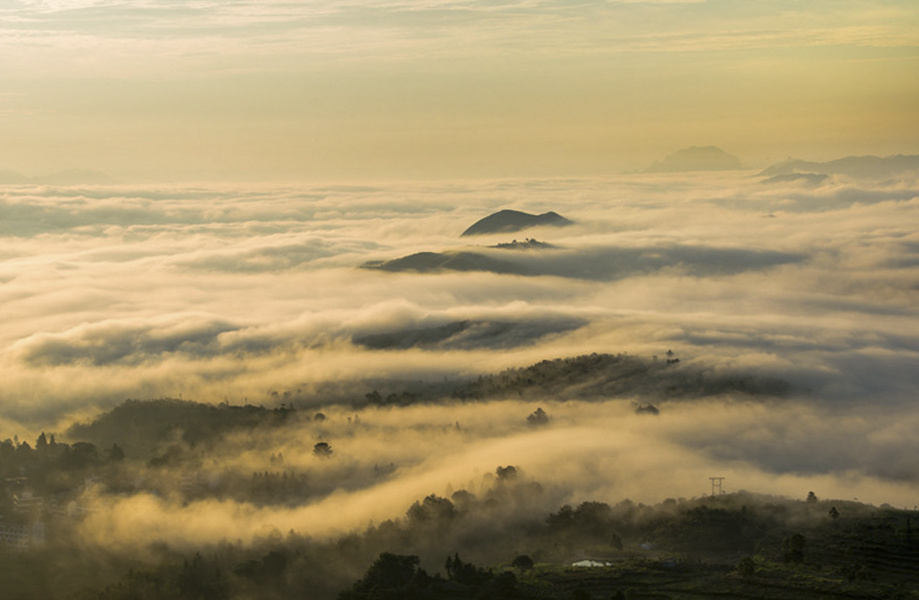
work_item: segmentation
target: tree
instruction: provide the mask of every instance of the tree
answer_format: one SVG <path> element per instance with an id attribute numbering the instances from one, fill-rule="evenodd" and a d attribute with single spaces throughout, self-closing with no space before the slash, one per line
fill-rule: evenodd
<path id="1" fill-rule="evenodd" d="M 354 583 L 351 590 L 343 592 L 339 595 L 339 600 L 362 600 L 371 598 L 375 600 L 394 600 L 410 596 L 409 589 L 415 581 L 420 561 L 419 557 L 414 555 L 398 555 L 385 552 L 380 555 L 368 569 L 363 578 Z"/>
<path id="2" fill-rule="evenodd" d="M 516 467 L 510 465 L 506 467 L 497 467 L 496 472 L 497 478 L 499 481 L 512 480 L 516 479 L 518 474 Z"/>
<path id="3" fill-rule="evenodd" d="M 806 500 L 807 503 L 815 503 L 819 500 L 813 491 L 809 491 Z"/>
<path id="4" fill-rule="evenodd" d="M 67 456 L 66 460 L 67 464 L 70 468 L 78 469 L 88 467 L 97 460 L 97 450 L 94 444 L 87 442 L 76 442 L 70 446 L 70 451 Z"/>
<path id="5" fill-rule="evenodd" d="M 534 565 L 533 561 L 529 556 L 525 555 L 518 555 L 511 561 L 511 566 L 522 571 L 526 571 L 532 569 Z"/>
<path id="6" fill-rule="evenodd" d="M 836 508 L 835 506 L 830 509 L 828 513 L 829 515 L 834 521 L 839 518 L 840 514 Z"/>
<path id="7" fill-rule="evenodd" d="M 508 571 L 504 571 L 492 579 L 481 594 L 480 597 L 491 598 L 512 598 L 516 597 L 516 593 L 517 579 L 513 572 Z"/>
<path id="8" fill-rule="evenodd" d="M 491 577 L 490 573 L 481 568 L 476 567 L 473 563 L 466 563 L 461 560 L 458 554 L 454 554 L 452 559 L 448 557 L 445 567 L 449 579 L 462 585 L 473 586 L 481 585 L 489 580 Z"/>
<path id="9" fill-rule="evenodd" d="M 229 597 L 229 588 L 228 583 L 219 569 L 208 564 L 197 552 L 191 562 L 185 561 L 175 580 L 176 587 L 179 593 L 177 597 L 192 600 L 223 600 Z"/>
<path id="10" fill-rule="evenodd" d="M 321 458 L 326 458 L 331 457 L 333 452 L 332 448 L 329 443 L 323 442 L 319 442 L 314 445 L 313 454 Z"/>
<path id="11" fill-rule="evenodd" d="M 783 558 L 784 562 L 799 563 L 804 563 L 804 552 L 806 540 L 802 534 L 796 533 L 783 541 Z"/>
<path id="12" fill-rule="evenodd" d="M 549 514 L 545 519 L 546 524 L 553 530 L 563 529 L 571 525 L 574 521 L 575 511 L 570 505 L 566 504 L 561 506 L 557 512 Z"/>
<path id="13" fill-rule="evenodd" d="M 416 500 L 407 512 L 407 518 L 414 523 L 447 521 L 451 519 L 457 514 L 453 504 L 450 500 L 431 494 L 423 499 L 421 503 Z"/>
<path id="14" fill-rule="evenodd" d="M 106 451 L 111 461 L 120 461 L 124 459 L 125 455 L 123 450 L 117 443 L 113 443 L 112 447 Z"/>
<path id="15" fill-rule="evenodd" d="M 528 424 L 533 425 L 543 425 L 548 423 L 549 418 L 546 412 L 540 407 L 535 411 L 528 416 L 527 419 Z"/>
<path id="16" fill-rule="evenodd" d="M 756 568 L 755 562 L 753 558 L 749 557 L 744 557 L 737 566 L 737 570 L 745 577 L 751 577 L 755 574 Z"/>

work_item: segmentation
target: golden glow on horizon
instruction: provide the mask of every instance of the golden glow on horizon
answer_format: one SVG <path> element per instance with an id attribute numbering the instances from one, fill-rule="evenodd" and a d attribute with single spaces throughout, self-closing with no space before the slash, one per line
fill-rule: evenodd
<path id="1" fill-rule="evenodd" d="M 411 3 L 369 1 L 363 2 L 173 4 L 166 8 L 147 2 L 22 2 L 0 12 L 0 118 L 5 134 L 0 167 L 36 174 L 74 167 L 104 170 L 123 180 L 186 178 L 218 179 L 432 177 L 607 173 L 640 168 L 680 147 L 717 144 L 756 167 L 792 155 L 826 160 L 847 154 L 917 153 L 919 81 L 919 6 L 905 0 L 849 3 L 776 1 L 616 2 L 571 5 L 565 2 L 445 3 L 434 0 Z"/>

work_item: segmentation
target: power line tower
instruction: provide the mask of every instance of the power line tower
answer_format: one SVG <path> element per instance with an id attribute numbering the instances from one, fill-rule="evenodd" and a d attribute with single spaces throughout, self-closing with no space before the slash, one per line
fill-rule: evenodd
<path id="1" fill-rule="evenodd" d="M 725 477 L 709 477 L 711 484 L 711 495 L 712 497 L 723 494 L 723 488 L 722 483 Z"/>

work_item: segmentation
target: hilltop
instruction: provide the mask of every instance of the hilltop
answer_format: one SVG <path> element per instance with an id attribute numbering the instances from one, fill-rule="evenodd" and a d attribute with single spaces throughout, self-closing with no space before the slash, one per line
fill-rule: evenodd
<path id="1" fill-rule="evenodd" d="M 468 228 L 462 233 L 460 237 L 489 234 L 514 232 L 538 226 L 550 226 L 559 227 L 573 224 L 573 222 L 553 211 L 536 215 L 516 210 L 504 209 L 481 219 Z"/>
<path id="2" fill-rule="evenodd" d="M 760 172 L 759 176 L 775 178 L 781 176 L 785 176 L 801 174 L 817 174 L 828 175 L 837 174 L 855 177 L 880 178 L 894 176 L 907 172 L 919 170 L 919 155 L 899 155 L 880 157 L 871 155 L 859 156 L 850 156 L 826 162 L 816 162 L 790 158 L 782 162 L 773 165 Z"/>
<path id="3" fill-rule="evenodd" d="M 715 146 L 707 146 L 703 147 L 693 146 L 678 151 L 669 155 L 660 161 L 656 161 L 644 171 L 649 173 L 733 170 L 742 168 L 739 158 Z"/>
<path id="4" fill-rule="evenodd" d="M 485 271 L 500 274 L 527 275 L 529 271 L 525 266 L 508 261 L 493 258 L 477 252 L 461 251 L 448 251 L 446 252 L 421 252 L 386 261 L 373 261 L 362 264 L 362 268 L 394 272 L 411 271 L 425 273 L 444 271 Z"/>

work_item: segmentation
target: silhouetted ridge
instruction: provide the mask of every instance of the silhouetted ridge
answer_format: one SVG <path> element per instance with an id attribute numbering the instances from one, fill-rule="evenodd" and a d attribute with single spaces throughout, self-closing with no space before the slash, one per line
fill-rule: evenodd
<path id="1" fill-rule="evenodd" d="M 253 405 L 231 406 L 224 404 L 217 406 L 209 404 L 175 399 L 155 399 L 151 400 L 128 400 L 96 418 L 92 423 L 71 425 L 66 434 L 69 438 L 89 441 L 104 446 L 116 442 L 135 451 L 137 446 L 147 448 L 172 437 L 174 432 L 180 432 L 182 440 L 190 443 L 213 440 L 231 431 L 278 426 L 286 422 L 294 411 L 286 407 L 271 409 Z"/>
<path id="2" fill-rule="evenodd" d="M 668 267 L 678 267 L 688 274 L 701 275 L 712 273 L 724 274 L 763 269 L 804 260 L 805 256 L 765 250 L 685 246 L 634 248 L 615 247 L 586 249 L 576 252 L 510 252 L 505 250 L 514 246 L 501 246 L 479 252 L 465 251 L 421 252 L 389 260 L 366 261 L 361 268 L 393 272 L 440 273 L 447 271 L 480 271 L 509 275 L 532 276 L 551 276 L 591 280 L 614 280 L 649 273 Z"/>
<path id="3" fill-rule="evenodd" d="M 572 225 L 572 221 L 552 211 L 537 215 L 510 209 L 504 209 L 479 220 L 463 232 L 460 236 L 467 236 L 500 233 L 514 232 L 537 226 L 563 226 Z"/>
<path id="4" fill-rule="evenodd" d="M 509 397 L 534 397 L 545 395 L 556 399 L 573 398 L 585 399 L 613 397 L 641 393 L 660 398 L 687 398 L 713 396 L 725 394 L 738 395 L 783 397 L 791 391 L 791 384 L 781 379 L 729 371 L 716 374 L 696 366 L 681 365 L 679 358 L 669 355 L 651 360 L 628 354 L 592 354 L 566 358 L 545 360 L 525 368 L 512 368 L 493 375 L 483 375 L 452 392 L 455 398 L 480 400 Z"/>
<path id="5" fill-rule="evenodd" d="M 759 173 L 760 176 L 769 177 L 806 173 L 815 174 L 840 174 L 855 177 L 886 177 L 900 174 L 904 172 L 919 170 L 919 155 L 898 155 L 883 157 L 868 155 L 866 156 L 850 156 L 826 162 L 815 162 L 796 159 L 789 159 L 771 166 Z"/>
<path id="6" fill-rule="evenodd" d="M 677 151 L 661 161 L 656 161 L 644 172 L 676 172 L 699 171 L 733 170 L 742 168 L 740 161 L 737 157 L 728 153 L 721 149 L 714 146 L 707 146 L 703 147 L 694 146 Z"/>
<path id="7" fill-rule="evenodd" d="M 405 349 L 418 347 L 447 349 L 508 348 L 531 343 L 549 334 L 562 333 L 583 326 L 587 322 L 577 319 L 539 319 L 527 321 L 496 321 L 470 320 L 456 321 L 431 327 L 411 328 L 379 333 L 353 336 L 352 343 L 371 349 Z"/>
<path id="8" fill-rule="evenodd" d="M 491 246 L 493 248 L 510 250 L 553 249 L 557 247 L 553 245 L 533 239 L 528 238 L 523 241 L 514 240 L 510 242 L 501 243 Z"/>
<path id="9" fill-rule="evenodd" d="M 425 272 L 434 272 L 447 270 L 458 271 L 484 271 L 502 274 L 527 274 L 528 270 L 524 266 L 507 261 L 496 259 L 474 252 L 421 252 L 388 261 L 366 263 L 361 267 L 394 272 L 408 271 Z"/>
<path id="10" fill-rule="evenodd" d="M 793 183 L 808 186 L 818 186 L 826 181 L 829 175 L 820 173 L 787 173 L 766 178 L 760 183 L 767 184 L 774 184 Z"/>

